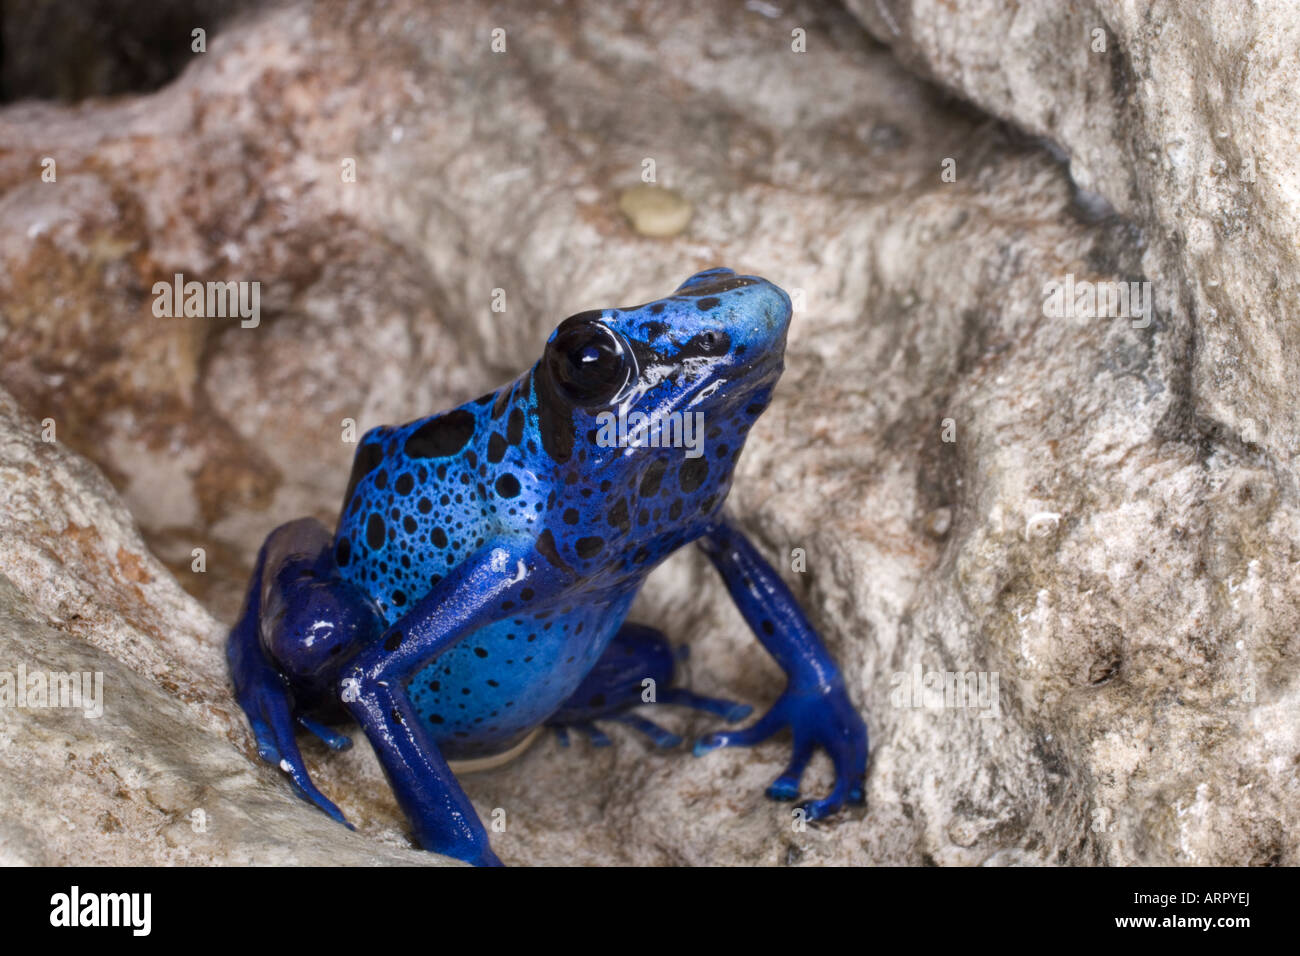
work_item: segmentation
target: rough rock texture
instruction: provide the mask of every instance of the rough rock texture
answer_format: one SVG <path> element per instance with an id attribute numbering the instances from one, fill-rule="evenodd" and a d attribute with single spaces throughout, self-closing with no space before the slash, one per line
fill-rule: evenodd
<path id="1" fill-rule="evenodd" d="M 341 829 L 321 829 L 316 811 L 285 794 L 240 752 L 243 741 L 224 682 L 220 627 L 147 551 L 121 501 L 94 466 L 43 438 L 39 424 L 21 414 L 10 396 L 0 390 L 0 641 L 0 680 L 48 673 L 101 675 L 100 708 L 43 706 L 31 695 L 29 706 L 15 706 L 15 694 L 0 709 L 0 861 L 22 865 L 225 863 L 383 864 L 413 862 L 399 832 L 376 833 L 373 840 Z M 445 862 L 440 858 L 421 854 L 414 862 Z"/>
<path id="2" fill-rule="evenodd" d="M 1035 0 L 967 0 L 957 9 L 944 0 L 846 0 L 865 25 L 907 64 L 995 115 L 1050 140 L 1067 157 L 1075 183 L 1142 227 L 1148 249 L 1140 265 L 1194 338 L 1186 363 L 1195 411 L 1240 440 L 1256 443 L 1294 474 L 1300 466 L 1300 419 L 1293 396 L 1300 376 L 1300 152 L 1300 61 L 1300 18 L 1290 0 Z"/>
<path id="3" fill-rule="evenodd" d="M 28 102 L 0 112 L 0 378 L 24 408 L 0 419 L 0 586 L 6 660 L 64 670 L 92 661 L 129 692 L 96 721 L 2 708 L 5 772 L 32 780 L 0 792 L 3 858 L 58 863 L 73 852 L 58 820 L 150 839 L 76 839 L 77 859 L 407 859 L 401 818 L 366 745 L 338 757 L 307 748 L 318 782 L 360 828 L 352 835 L 296 801 L 275 770 L 254 766 L 250 737 L 226 689 L 221 642 L 260 538 L 280 520 L 336 513 L 351 459 L 343 425 L 403 421 L 482 393 L 534 359 L 554 322 L 580 309 L 644 301 L 718 263 L 770 276 L 799 300 L 782 386 L 742 457 L 731 507 L 783 570 L 835 651 L 873 735 L 867 807 L 801 833 L 760 791 L 785 766 L 785 742 L 705 756 L 655 752 L 617 727 L 609 750 L 543 740 L 513 765 L 465 778 L 479 811 L 506 810 L 494 847 L 507 863 L 1298 863 L 1297 486 L 1277 420 L 1250 443 L 1215 403 L 1246 393 L 1259 423 L 1292 392 L 1289 355 L 1255 367 L 1259 390 L 1225 372 L 1237 350 L 1273 347 L 1230 326 L 1208 328 L 1197 295 L 1280 302 L 1286 286 L 1259 278 L 1295 246 L 1287 219 L 1244 220 L 1189 288 L 1190 243 L 1218 214 L 1186 198 L 1207 182 L 1179 171 L 1138 175 L 1098 147 L 1143 111 L 1193 128 L 1206 105 L 1135 81 L 1121 104 L 1051 85 L 1039 125 L 969 83 L 947 82 L 1036 134 L 1075 130 L 1070 171 L 1047 148 L 916 80 L 836 7 L 720 4 L 669 17 L 656 5 L 439 7 L 399 1 L 287 5 L 230 27 L 172 84 L 153 94 L 68 107 Z M 694 645 L 689 680 L 700 690 L 768 704 L 782 683 L 700 555 L 683 552 L 655 575 L 633 614 Z M 175 274 L 262 282 L 262 323 L 154 317 L 152 285 Z M 910 17 L 861 3 L 863 20 L 912 62 L 958 65 L 977 28 L 946 7 Z M 1153 278 L 1152 321 L 1045 317 L 1043 284 L 1069 274 L 1095 281 Z M 673 239 L 638 237 L 618 206 L 648 160 L 695 212 Z M 914 669 L 996 678 L 996 705 L 932 708 L 904 699 Z M 178 591 L 91 466 L 38 440 L 47 416 L 62 442 L 102 467 L 163 562 L 215 617 Z M 69 742 L 125 782 L 56 769 Z M 1005 35 L 985 38 L 989 62 L 1017 71 Z M 209 806 L 209 833 L 189 837 L 188 811 Z M 1162 74 L 1200 68 L 1162 46 Z M 698 734 L 708 721 L 668 714 L 663 723 Z M 830 769 L 819 757 L 806 784 L 826 788 Z M 58 183 L 39 180 L 42 156 L 58 160 Z M 1132 3 L 1113 22 L 1153 22 Z M 1098 191 L 1129 217 L 1099 215 Z M 190 571 L 193 548 L 206 549 L 207 572 Z"/>

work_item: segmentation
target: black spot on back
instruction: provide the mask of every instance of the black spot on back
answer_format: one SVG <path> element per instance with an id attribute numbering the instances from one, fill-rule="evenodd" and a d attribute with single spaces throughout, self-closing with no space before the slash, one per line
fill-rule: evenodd
<path id="1" fill-rule="evenodd" d="M 708 459 L 702 456 L 694 459 L 687 459 L 679 471 L 679 481 L 682 490 L 687 493 L 693 492 L 701 485 L 708 473 Z"/>
<path id="2" fill-rule="evenodd" d="M 360 481 L 378 467 L 383 460 L 384 454 L 382 445 L 378 442 L 369 442 L 361 446 L 355 455 L 347 489 L 343 499 L 345 503 L 351 501 L 356 488 Z"/>
<path id="3" fill-rule="evenodd" d="M 427 422 L 410 435 L 404 446 L 405 453 L 411 458 L 429 458 L 446 457 L 456 454 L 465 446 L 474 432 L 475 426 L 474 418 L 469 412 L 459 409 L 434 418 Z"/>
<path id="4" fill-rule="evenodd" d="M 546 529 L 539 535 L 536 545 L 538 552 L 554 566 L 563 570 L 572 571 L 571 567 L 560 556 L 550 529 Z"/>
<path id="5" fill-rule="evenodd" d="M 517 407 L 511 410 L 508 420 L 506 439 L 510 445 L 517 445 L 522 440 L 524 425 L 524 416 L 523 411 Z"/>
<path id="6" fill-rule="evenodd" d="M 366 537 L 367 543 L 371 550 L 377 550 L 384 544 L 386 533 L 385 525 L 382 517 L 376 513 L 372 513 L 369 517 L 367 523 Z"/>
<path id="7" fill-rule="evenodd" d="M 662 459 L 656 459 L 650 464 L 642 478 L 639 490 L 639 494 L 643 497 L 651 497 L 657 494 L 660 488 L 661 480 L 666 468 L 666 462 Z"/>
<path id="8" fill-rule="evenodd" d="M 544 451 L 556 462 L 562 464 L 568 462 L 572 455 L 575 439 L 575 429 L 572 410 L 550 381 L 549 373 L 542 373 L 535 379 L 538 387 L 538 427 Z"/>
<path id="9" fill-rule="evenodd" d="M 674 293 L 674 298 L 693 297 L 716 295 L 736 289 L 755 284 L 757 280 L 749 277 L 731 275 L 733 276 L 720 276 L 680 290 Z"/>
<path id="10" fill-rule="evenodd" d="M 623 532 L 628 530 L 630 522 L 628 505 L 626 499 L 620 499 L 614 507 L 608 512 L 607 519 L 609 524 Z"/>

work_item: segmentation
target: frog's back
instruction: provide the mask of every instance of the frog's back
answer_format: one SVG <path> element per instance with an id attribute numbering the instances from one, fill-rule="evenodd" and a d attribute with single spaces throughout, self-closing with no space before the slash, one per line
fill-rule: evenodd
<path id="1" fill-rule="evenodd" d="M 365 434 L 358 449 L 335 540 L 335 554 L 341 573 L 375 600 L 388 624 L 394 623 L 462 561 L 503 534 L 539 535 L 556 497 L 535 430 L 524 427 L 530 375 L 449 412 L 396 427 L 380 427 Z M 546 605 L 542 597 L 525 592 L 526 601 L 511 616 L 471 634 L 416 674 L 408 685 L 411 701 L 447 758 L 464 758 L 502 751 L 552 714 L 586 676 L 624 619 L 639 580 L 629 577 L 624 585 L 605 586 L 586 601 Z"/>
<path id="2" fill-rule="evenodd" d="M 452 410 L 395 427 L 383 426 L 367 432 L 358 447 L 335 538 L 335 556 L 342 574 L 370 595 L 391 625 L 464 559 L 518 521 L 529 508 L 539 515 L 545 504 L 533 501 L 511 469 L 500 466 L 506 449 L 497 442 L 522 441 L 522 412 L 508 404 L 509 386 Z M 486 433 L 493 436 L 486 442 L 477 439 Z"/>

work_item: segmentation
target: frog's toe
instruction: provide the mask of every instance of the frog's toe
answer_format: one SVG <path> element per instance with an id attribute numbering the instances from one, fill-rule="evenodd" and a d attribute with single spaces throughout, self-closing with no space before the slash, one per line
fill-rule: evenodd
<path id="1" fill-rule="evenodd" d="M 249 712 L 251 724 L 259 744 L 259 757 L 276 764 L 289 776 L 298 794 L 316 806 L 338 822 L 351 827 L 338 807 L 317 788 L 311 779 L 295 739 L 295 721 L 291 715 L 288 701 L 281 689 L 273 685 L 257 695 L 254 711 Z"/>
<path id="2" fill-rule="evenodd" d="M 725 747 L 752 746 L 762 742 L 772 736 L 784 726 L 781 716 L 775 708 L 766 714 L 756 723 L 750 727 L 735 731 L 717 732 L 706 736 L 697 741 L 693 749 L 694 755 L 698 757 L 717 749 Z"/>
<path id="3" fill-rule="evenodd" d="M 792 778 L 787 775 L 782 775 L 769 785 L 765 793 L 768 798 L 776 801 L 787 802 L 795 800 L 799 794 L 800 782 L 798 778 Z"/>
<path id="4" fill-rule="evenodd" d="M 569 747 L 570 743 L 569 735 L 567 729 L 561 726 L 555 726 L 553 728 L 558 745 L 565 748 Z"/>
<path id="5" fill-rule="evenodd" d="M 830 794 L 823 798 L 805 801 L 799 805 L 809 821 L 816 821 L 833 815 L 848 805 L 865 806 L 865 753 L 850 745 L 842 747 L 842 741 L 830 741 L 823 740 L 821 744 L 831 756 L 835 772 L 835 783 Z M 797 795 L 798 781 L 811 755 L 812 745 L 808 744 L 808 753 L 804 753 L 797 743 L 795 754 L 787 771 L 772 787 L 788 782 L 794 783 L 791 799 Z M 768 795 L 773 796 L 771 787 Z"/>
<path id="6" fill-rule="evenodd" d="M 767 788 L 766 794 L 770 799 L 780 801 L 793 801 L 799 796 L 801 778 L 811 758 L 814 749 L 810 743 L 797 744 L 786 770 Z"/>
<path id="7" fill-rule="evenodd" d="M 281 763 L 281 768 L 290 775 L 292 785 L 296 793 L 303 799 L 313 804 L 337 822 L 342 824 L 351 830 L 355 830 L 354 826 L 348 821 L 340 809 L 331 801 L 316 787 L 307 774 L 305 767 L 289 769 L 287 760 Z"/>
<path id="8" fill-rule="evenodd" d="M 581 731 L 587 735 L 592 745 L 598 747 L 604 747 L 611 746 L 612 742 L 608 736 L 593 724 L 589 723 L 581 723 L 574 725 L 574 729 Z"/>
<path id="9" fill-rule="evenodd" d="M 682 742 L 682 738 L 678 735 L 671 732 L 646 719 L 635 715 L 626 714 L 613 718 L 626 725 L 638 731 L 651 739 L 658 747 L 667 749 L 679 746 Z"/>
<path id="10" fill-rule="evenodd" d="M 730 706 L 722 715 L 725 721 L 729 723 L 735 723 L 747 719 L 753 712 L 752 706 L 737 702 L 730 702 Z M 725 700 L 721 703 L 728 703 Z"/>
<path id="11" fill-rule="evenodd" d="M 299 715 L 296 719 L 301 726 L 323 741 L 332 751 L 341 752 L 351 749 L 352 743 L 351 738 L 305 716 Z"/>
<path id="12" fill-rule="evenodd" d="M 808 821 L 817 821 L 830 816 L 842 809 L 846 801 L 847 789 L 843 782 L 838 782 L 830 795 L 821 799 L 804 801 L 798 805 L 799 809 L 803 810 Z"/>
<path id="13" fill-rule="evenodd" d="M 747 718 L 754 709 L 746 704 L 719 698 L 708 697 L 696 694 L 684 688 L 671 688 L 661 696 L 661 701 L 668 704 L 687 707 L 720 716 L 730 724 Z"/>
<path id="14" fill-rule="evenodd" d="M 257 745 L 257 752 L 260 759 L 272 765 L 279 765 L 281 758 L 279 750 L 276 745 L 274 736 L 268 723 L 258 717 L 249 714 L 249 722 L 254 734 Z"/>

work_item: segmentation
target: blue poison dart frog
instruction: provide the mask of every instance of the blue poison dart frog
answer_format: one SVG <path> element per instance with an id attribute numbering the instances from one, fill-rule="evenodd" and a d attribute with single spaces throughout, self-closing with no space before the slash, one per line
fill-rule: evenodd
<path id="1" fill-rule="evenodd" d="M 588 311 L 566 318 L 551 335 L 540 360 L 513 381 L 452 411 L 366 433 L 358 447 L 336 532 L 309 518 L 273 530 L 260 550 L 245 602 L 227 645 L 233 682 L 264 759 L 281 766 L 301 795 L 343 824 L 343 814 L 311 781 L 294 737 L 299 726 L 340 751 L 351 741 L 331 727 L 350 717 L 371 742 L 421 847 L 477 864 L 498 864 L 484 827 L 452 771 L 518 751 L 544 726 L 585 733 L 597 744 L 608 742 L 593 722 L 614 719 L 645 733 L 659 746 L 674 746 L 680 739 L 632 712 L 652 686 L 656 703 L 695 708 L 735 723 L 751 709 L 672 687 L 675 655 L 661 632 L 624 619 L 647 574 L 678 548 L 695 541 L 716 567 L 749 627 L 787 674 L 787 686 L 772 708 L 749 728 L 703 736 L 693 753 L 755 744 L 788 727 L 792 734 L 792 759 L 766 793 L 776 800 L 794 800 L 815 747 L 827 750 L 836 774 L 831 794 L 803 805 L 809 820 L 864 801 L 868 733 L 830 656 L 782 579 L 722 510 L 749 429 L 767 405 L 781 372 L 792 303 L 783 290 L 763 279 L 715 268 L 691 277 L 669 297 L 634 308 Z M 700 441 L 682 442 L 684 420 L 703 424 Z"/>

